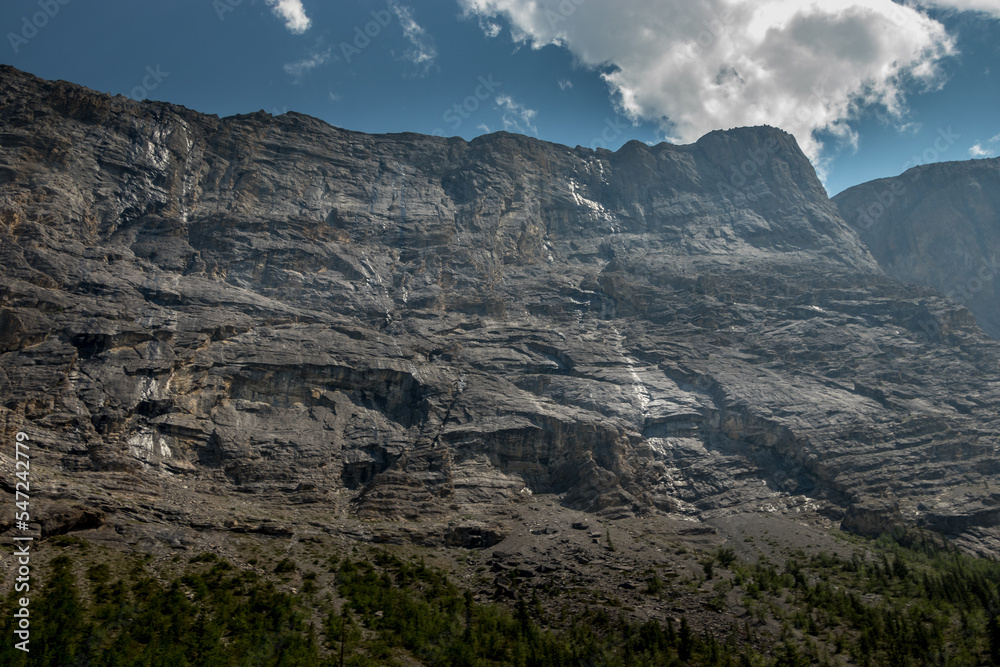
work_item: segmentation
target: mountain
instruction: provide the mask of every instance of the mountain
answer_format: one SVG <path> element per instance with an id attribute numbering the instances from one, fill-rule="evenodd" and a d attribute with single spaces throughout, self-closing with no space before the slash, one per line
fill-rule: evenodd
<path id="1" fill-rule="evenodd" d="M 971 310 L 982 329 L 995 339 L 1000 339 L 1000 294 L 995 285 L 1000 268 L 997 259 L 1000 254 L 1000 158 L 980 160 L 932 164 L 913 168 L 898 177 L 881 179 L 850 188 L 833 198 L 842 216 L 858 233 L 888 275 L 898 280 L 932 287 Z"/>
<path id="2" fill-rule="evenodd" d="M 996 483 L 1000 348 L 981 331 L 969 310 L 901 274 L 883 247 L 845 222 L 791 136 L 768 126 L 712 132 L 690 146 L 627 144 L 615 152 L 566 147 L 506 133 L 464 139 L 349 132 L 299 114 L 214 117 L 162 102 L 136 102 L 2 68 L 0 72 L 0 416 L 6 443 L 23 430 L 34 444 L 32 470 L 40 479 L 38 524 L 43 536 L 78 530 L 130 545 L 170 544 L 184 535 L 296 534 L 315 530 L 370 541 L 484 547 L 522 531 L 521 508 L 546 501 L 577 516 L 671 521 L 723 530 L 764 514 L 872 535 L 901 524 L 945 533 L 967 550 L 1000 553 Z M 855 195 L 853 191 L 836 198 L 842 210 Z"/>

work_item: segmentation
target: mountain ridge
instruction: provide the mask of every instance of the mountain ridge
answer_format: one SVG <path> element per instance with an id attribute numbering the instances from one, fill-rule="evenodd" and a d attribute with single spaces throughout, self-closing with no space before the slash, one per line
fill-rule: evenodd
<path id="1" fill-rule="evenodd" d="M 489 547 L 512 530 L 511 510 L 535 495 L 553 495 L 562 506 L 612 517 L 651 516 L 704 522 L 773 512 L 870 534 L 903 523 L 945 532 L 973 551 L 995 553 L 1000 517 L 986 483 L 995 476 L 998 346 L 983 335 L 969 312 L 928 289 L 892 280 L 840 215 L 790 134 L 766 127 L 714 132 L 687 146 L 627 144 L 615 152 L 566 147 L 501 132 L 472 140 L 352 133 L 299 114 L 213 117 L 163 103 L 137 103 L 3 69 L 0 73 L 0 377 L 4 433 L 27 432 L 50 457 L 41 465 L 55 481 L 49 503 L 91 511 L 52 512 L 39 527 L 45 533 L 93 529 L 93 511 L 128 539 L 156 541 L 154 526 L 183 525 L 226 535 L 246 525 L 318 525 L 331 532 L 360 530 L 358 521 L 378 522 L 383 539 Z"/>
<path id="2" fill-rule="evenodd" d="M 1000 200 L 996 193 L 1000 187 L 1000 158 L 924 165 L 912 168 L 900 176 L 877 180 L 851 188 L 833 198 L 843 217 L 860 235 L 889 275 L 900 280 L 930 286 L 969 308 L 983 329 L 995 339 L 1000 338 L 1000 299 L 993 281 L 1000 269 L 997 258 L 1000 247 Z"/>

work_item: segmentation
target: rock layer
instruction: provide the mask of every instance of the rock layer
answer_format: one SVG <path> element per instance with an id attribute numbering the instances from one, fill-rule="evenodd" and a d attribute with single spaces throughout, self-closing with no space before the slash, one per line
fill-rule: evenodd
<path id="1" fill-rule="evenodd" d="M 994 339 L 1000 339 L 1000 292 L 996 285 L 1000 275 L 1000 158 L 932 164 L 914 168 L 897 177 L 877 180 L 848 189 L 833 198 L 843 216 L 861 236 L 887 274 L 899 280 L 933 287 L 973 312 L 979 325 Z"/>
<path id="2" fill-rule="evenodd" d="M 258 520 L 309 506 L 326 516 L 434 524 L 440 543 L 488 547 L 504 530 L 482 517 L 531 494 L 557 494 L 564 506 L 616 516 L 664 513 L 698 520 L 751 512 L 819 512 L 863 526 L 878 524 L 875 507 L 892 507 L 890 519 L 928 525 L 987 552 L 996 548 L 995 476 L 1000 381 L 997 345 L 981 334 L 969 312 L 933 291 L 888 278 L 831 202 L 790 135 L 768 127 L 715 132 L 688 146 L 627 144 L 615 153 L 560 146 L 502 132 L 468 141 L 410 134 L 375 136 L 341 130 L 300 114 L 213 117 L 164 103 L 138 103 L 4 68 L 0 70 L 0 419 L 8 443 L 18 429 L 30 434 L 50 498 L 93 509 L 93 516 L 244 530 L 290 530 Z"/>

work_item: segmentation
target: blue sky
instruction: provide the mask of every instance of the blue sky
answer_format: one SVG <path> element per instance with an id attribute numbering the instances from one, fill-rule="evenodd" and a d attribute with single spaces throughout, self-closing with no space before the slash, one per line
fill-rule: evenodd
<path id="1" fill-rule="evenodd" d="M 627 140 L 690 142 L 712 129 L 761 124 L 776 125 L 793 133 L 820 173 L 831 195 L 858 182 L 897 174 L 916 163 L 1000 156 L 1000 0 L 928 0 L 924 2 L 833 0 L 343 0 L 6 0 L 0 5 L 1 61 L 45 78 L 70 80 L 104 92 L 172 102 L 219 116 L 256 111 L 306 113 L 343 128 L 375 133 L 410 131 L 468 138 L 503 129 L 573 146 L 617 148 Z"/>

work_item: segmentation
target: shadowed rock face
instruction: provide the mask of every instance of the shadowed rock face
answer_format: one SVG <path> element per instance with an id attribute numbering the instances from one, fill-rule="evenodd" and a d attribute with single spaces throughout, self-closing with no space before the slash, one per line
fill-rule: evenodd
<path id="1" fill-rule="evenodd" d="M 927 165 L 912 169 L 898 177 L 877 180 L 848 189 L 833 198 L 845 220 L 858 232 L 888 275 L 899 280 L 933 287 L 969 309 L 983 330 L 995 339 L 1000 339 L 1000 242 L 1000 162 L 999 158 Z"/>
<path id="2" fill-rule="evenodd" d="M 336 129 L 306 116 L 254 114 L 221 119 L 162 103 L 137 103 L 2 68 L 0 86 L 0 417 L 7 443 L 22 429 L 38 447 L 37 464 L 51 477 L 46 494 L 99 511 L 102 522 L 124 517 L 246 530 L 246 516 L 295 517 L 296 507 L 320 507 L 325 516 L 442 522 L 478 517 L 529 494 L 552 493 L 571 507 L 615 515 L 658 512 L 703 519 L 734 513 L 787 512 L 849 514 L 866 531 L 881 520 L 915 522 L 961 536 L 971 546 L 991 551 L 1000 516 L 994 508 L 1000 370 L 997 345 L 982 335 L 968 311 L 932 292 L 889 279 L 830 201 L 791 136 L 769 127 L 715 132 L 688 146 L 628 144 L 615 153 L 560 146 L 504 133 L 466 141 L 408 134 L 373 136 Z M 474 522 L 440 532 L 441 543 L 487 546 L 501 537 L 492 524 Z"/>

